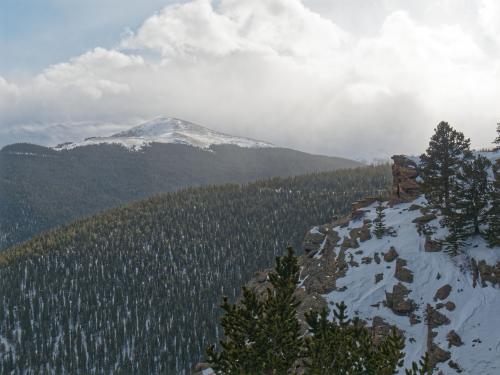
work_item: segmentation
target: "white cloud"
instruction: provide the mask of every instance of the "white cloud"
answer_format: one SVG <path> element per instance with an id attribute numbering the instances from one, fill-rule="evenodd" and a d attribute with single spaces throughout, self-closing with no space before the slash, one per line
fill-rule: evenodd
<path id="1" fill-rule="evenodd" d="M 30 122 L 88 121 L 125 122 L 165 114 L 193 120 L 219 130 L 253 137 L 313 152 L 359 157 L 371 157 L 400 152 L 421 152 L 433 127 L 441 120 L 448 120 L 472 137 L 477 145 L 486 144 L 493 136 L 500 96 L 500 61 L 491 46 L 499 47 L 500 41 L 492 39 L 496 32 L 496 18 L 489 14 L 496 3 L 483 0 L 474 14 L 476 27 L 471 27 L 471 15 L 458 19 L 450 4 L 443 2 L 439 8 L 432 7 L 430 2 L 423 2 L 421 7 L 405 8 L 397 0 L 384 2 L 386 6 L 372 11 L 382 20 L 370 32 L 357 33 L 308 8 L 300 0 L 222 0 L 216 7 L 210 0 L 195 0 L 186 4 L 170 6 L 146 20 L 135 33 L 126 36 L 116 50 L 97 48 L 67 62 L 49 67 L 30 83 L 8 83 L 0 78 L 0 99 L 8 95 L 10 105 L 4 109 L 4 123 L 11 128 Z M 436 23 L 435 12 L 446 18 L 447 23 Z M 354 1 L 361 19 L 366 16 L 361 5 Z"/>

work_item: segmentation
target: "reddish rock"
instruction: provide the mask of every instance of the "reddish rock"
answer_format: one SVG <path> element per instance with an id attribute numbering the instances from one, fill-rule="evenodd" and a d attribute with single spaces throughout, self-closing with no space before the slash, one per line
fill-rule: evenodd
<path id="1" fill-rule="evenodd" d="M 421 192 L 420 184 L 416 181 L 419 173 L 417 164 L 406 156 L 402 155 L 395 155 L 391 158 L 394 162 L 392 166 L 393 183 L 392 192 L 396 199 L 403 200 L 409 200 L 419 195 Z"/>

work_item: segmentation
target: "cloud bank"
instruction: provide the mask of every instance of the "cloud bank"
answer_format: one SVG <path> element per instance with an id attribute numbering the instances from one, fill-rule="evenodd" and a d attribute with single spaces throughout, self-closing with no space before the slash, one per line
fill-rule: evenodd
<path id="1" fill-rule="evenodd" d="M 441 120 L 447 120 L 471 137 L 475 146 L 489 145 L 494 136 L 495 124 L 500 118 L 500 6 L 493 0 L 461 2 L 463 8 L 457 13 L 457 2 L 440 2 L 422 1 L 412 7 L 401 1 L 380 2 L 375 9 L 367 8 L 366 2 L 352 1 L 345 10 L 337 0 L 222 0 L 216 4 L 208 0 L 195 0 L 188 3 L 168 6 L 144 21 L 141 27 L 123 38 L 115 49 L 96 48 L 66 62 L 50 66 L 28 82 L 9 82 L 0 76 L 0 145 L 24 139 L 45 143 L 108 134 L 111 130 L 162 114 L 187 119 L 221 131 L 248 136 L 311 152 L 360 158 L 381 157 L 400 152 L 418 153 L 423 150 L 434 127 Z M 370 25 L 356 24 L 355 20 L 368 19 L 371 13 L 374 19 Z M 58 135 L 46 135 L 51 128 Z"/>

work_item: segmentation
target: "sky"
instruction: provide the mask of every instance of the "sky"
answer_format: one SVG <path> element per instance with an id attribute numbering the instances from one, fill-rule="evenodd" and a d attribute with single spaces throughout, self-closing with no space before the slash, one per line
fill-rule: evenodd
<path id="1" fill-rule="evenodd" d="M 493 0 L 245 0 L 144 0 L 140 1 L 110 0 L 1 0 L 0 5 L 0 146 L 23 141 L 49 145 L 96 136 L 105 136 L 160 115 L 186 119 L 219 131 L 263 140 L 308 152 L 371 160 L 399 153 L 418 154 L 424 151 L 435 126 L 443 119 L 471 138 L 473 147 L 489 147 L 495 136 L 495 128 L 500 119 L 500 2 Z"/>

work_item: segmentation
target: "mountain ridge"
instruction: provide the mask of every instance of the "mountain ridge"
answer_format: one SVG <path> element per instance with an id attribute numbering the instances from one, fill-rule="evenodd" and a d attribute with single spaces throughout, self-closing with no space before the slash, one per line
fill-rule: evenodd
<path id="1" fill-rule="evenodd" d="M 73 142 L 63 143 L 53 148 L 56 150 L 65 150 L 92 145 L 107 144 L 115 144 L 120 145 L 132 151 L 138 151 L 153 143 L 167 143 L 188 145 L 208 150 L 210 146 L 227 144 L 250 148 L 267 148 L 276 147 L 273 144 L 244 137 L 239 137 L 212 130 L 203 126 L 179 119 L 165 116 L 160 116 L 142 123 L 129 129 L 112 135 L 107 137 L 90 137 L 81 142 Z"/>

